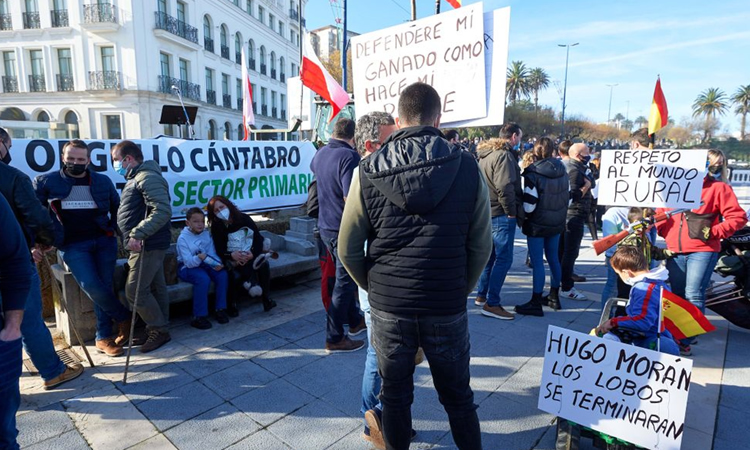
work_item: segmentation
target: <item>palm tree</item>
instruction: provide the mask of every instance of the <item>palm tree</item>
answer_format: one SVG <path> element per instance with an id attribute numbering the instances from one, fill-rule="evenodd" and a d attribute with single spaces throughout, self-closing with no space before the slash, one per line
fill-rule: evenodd
<path id="1" fill-rule="evenodd" d="M 612 119 L 615 124 L 616 122 L 616 125 L 618 129 L 621 127 L 621 123 L 626 119 L 621 113 L 617 113 Z"/>
<path id="2" fill-rule="evenodd" d="M 693 104 L 693 118 L 702 115 L 706 118 L 704 130 L 704 135 L 703 142 L 707 141 L 711 136 L 711 127 L 709 126 L 717 116 L 715 115 L 724 115 L 728 107 L 726 95 L 720 88 L 708 88 L 697 97 Z"/>
<path id="3" fill-rule="evenodd" d="M 730 100 L 736 105 L 735 113 L 741 116 L 741 125 L 740 132 L 741 140 L 745 140 L 746 136 L 745 129 L 746 131 L 746 117 L 749 112 L 750 114 L 750 84 L 745 86 L 740 86 Z"/>
<path id="4" fill-rule="evenodd" d="M 640 128 L 645 127 L 648 123 L 648 119 L 647 119 L 643 116 L 638 116 L 634 121 L 635 126 L 640 129 Z"/>
<path id="5" fill-rule="evenodd" d="M 530 70 L 528 78 L 528 83 L 530 91 L 534 93 L 534 103 L 535 111 L 539 110 L 538 109 L 538 95 L 540 91 L 545 89 L 549 86 L 550 82 L 549 76 L 543 68 L 536 67 Z"/>
<path id="6" fill-rule="evenodd" d="M 522 97 L 527 97 L 530 91 L 529 78 L 529 70 L 522 61 L 513 61 L 511 65 L 507 70 L 507 78 L 506 95 L 510 103 L 515 103 Z"/>

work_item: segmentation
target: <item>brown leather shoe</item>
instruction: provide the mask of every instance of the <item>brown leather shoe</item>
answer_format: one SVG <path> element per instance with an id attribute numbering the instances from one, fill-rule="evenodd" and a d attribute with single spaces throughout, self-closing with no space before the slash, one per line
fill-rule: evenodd
<path id="1" fill-rule="evenodd" d="M 507 311 L 500 305 L 496 306 L 490 306 L 489 304 L 485 304 L 482 309 L 482 315 L 503 320 L 513 320 L 515 316 L 511 313 Z"/>
<path id="2" fill-rule="evenodd" d="M 127 320 L 120 322 L 116 323 L 117 330 L 117 334 L 114 340 L 114 344 L 118 346 L 122 346 L 127 345 L 130 336 L 131 320 L 127 318 Z"/>
<path id="3" fill-rule="evenodd" d="M 168 331 L 164 330 L 152 329 L 154 330 L 148 330 L 148 337 L 146 341 L 140 348 L 140 353 L 147 353 L 155 350 L 159 348 L 171 340 L 171 337 Z"/>
<path id="4" fill-rule="evenodd" d="M 352 340 L 346 335 L 340 342 L 336 343 L 331 343 L 327 342 L 325 346 L 325 350 L 328 354 L 332 353 L 336 353 L 351 352 L 358 350 L 364 347 L 365 342 L 362 340 Z"/>
<path id="5" fill-rule="evenodd" d="M 350 327 L 348 332 L 349 336 L 354 336 L 358 335 L 363 332 L 367 329 L 366 323 L 364 317 L 363 317 L 358 325 L 354 327 Z"/>
<path id="6" fill-rule="evenodd" d="M 377 450 L 385 450 L 386 448 L 382 432 L 382 422 L 376 410 L 368 410 L 365 414 L 365 420 L 369 431 L 369 435 L 365 435 L 365 439 L 371 443 Z"/>
<path id="7" fill-rule="evenodd" d="M 124 351 L 122 347 L 115 344 L 115 340 L 112 338 L 106 338 L 101 340 L 96 340 L 96 349 L 100 352 L 112 357 L 122 355 Z"/>
<path id="8" fill-rule="evenodd" d="M 81 364 L 77 364 L 66 367 L 65 371 L 56 377 L 49 380 L 44 381 L 44 390 L 49 390 L 54 388 L 64 383 L 72 380 L 76 378 L 82 374 L 84 369 Z"/>

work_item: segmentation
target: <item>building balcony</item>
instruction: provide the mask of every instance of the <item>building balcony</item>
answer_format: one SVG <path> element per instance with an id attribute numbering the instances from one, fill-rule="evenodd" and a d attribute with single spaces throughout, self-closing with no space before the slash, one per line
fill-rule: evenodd
<path id="1" fill-rule="evenodd" d="M 46 92 L 46 83 L 44 75 L 29 75 L 29 92 Z"/>
<path id="2" fill-rule="evenodd" d="M 196 84 L 164 75 L 159 75 L 159 91 L 160 93 L 174 94 L 173 86 L 179 87 L 182 97 L 197 101 L 201 101 L 200 90 L 200 86 Z"/>
<path id="3" fill-rule="evenodd" d="M 155 30 L 163 30 L 174 35 L 182 38 L 195 44 L 198 44 L 198 29 L 180 20 L 165 13 L 156 11 L 155 14 Z"/>
<path id="4" fill-rule="evenodd" d="M 216 91 L 212 90 L 207 90 L 206 93 L 206 101 L 207 103 L 215 105 L 216 103 Z"/>
<path id="5" fill-rule="evenodd" d="M 299 13 L 297 9 L 291 8 L 290 7 L 289 13 L 289 17 L 291 20 L 298 21 L 299 17 Z"/>
<path id="6" fill-rule="evenodd" d="M 39 12 L 25 12 L 22 14 L 23 22 L 23 29 L 40 29 L 41 27 L 40 15 Z"/>
<path id="7" fill-rule="evenodd" d="M 263 116 L 267 116 L 267 109 L 268 111 L 267 105 L 262 105 L 261 110 L 261 115 Z"/>
<path id="8" fill-rule="evenodd" d="M 65 27 L 69 27 L 69 19 L 67 10 L 50 10 L 51 18 L 51 23 L 52 27 L 56 28 Z"/>
<path id="9" fill-rule="evenodd" d="M 208 51 L 213 53 L 214 51 L 214 43 L 213 39 L 206 37 L 204 37 L 204 49 Z"/>
<path id="10" fill-rule="evenodd" d="M 99 4 L 95 4 L 83 5 L 83 24 L 88 30 L 105 32 L 118 30 L 120 26 L 117 20 L 117 10 L 114 5 L 107 3 L 103 3 Z"/>
<path id="11" fill-rule="evenodd" d="M 276 79 L 276 69 L 271 69 L 271 77 L 272 79 Z"/>
<path id="12" fill-rule="evenodd" d="M 280 82 L 285 83 L 286 78 L 284 73 L 281 73 L 279 78 Z"/>
<path id="13" fill-rule="evenodd" d="M 11 14 L 0 14 L 0 31 L 10 31 L 13 29 L 12 24 L 12 18 Z"/>
<path id="14" fill-rule="evenodd" d="M 249 59 L 249 67 L 250 69 L 255 71 L 256 69 L 256 60 L 254 59 Z"/>
<path id="15" fill-rule="evenodd" d="M 236 100 L 237 105 L 237 109 L 241 111 L 243 110 L 243 99 L 241 98 L 237 98 L 237 102 Z"/>
<path id="16" fill-rule="evenodd" d="M 257 107 L 257 103 L 255 102 L 253 102 L 252 105 L 253 112 L 257 112 L 258 111 Z"/>
<path id="17" fill-rule="evenodd" d="M 266 64 L 260 64 L 260 72 L 262 75 L 266 75 L 267 74 L 266 67 L 267 67 Z"/>
<path id="18" fill-rule="evenodd" d="M 231 103 L 231 95 L 227 94 L 223 94 L 222 98 L 223 100 L 223 107 L 229 109 L 231 109 L 232 108 Z"/>
<path id="19" fill-rule="evenodd" d="M 235 55 L 235 61 L 237 64 L 241 64 L 241 54 L 240 52 L 236 52 Z"/>
<path id="20" fill-rule="evenodd" d="M 18 85 L 18 81 L 16 76 L 2 76 L 2 85 L 4 93 L 15 93 L 19 92 Z"/>
<path id="21" fill-rule="evenodd" d="M 225 45 L 221 45 L 220 48 L 221 57 L 226 59 L 229 60 L 230 58 L 230 51 L 229 47 Z"/>
<path id="22" fill-rule="evenodd" d="M 278 108 L 274 107 L 272 109 L 271 117 L 272 117 L 276 118 L 277 116 L 277 109 Z"/>
<path id="23" fill-rule="evenodd" d="M 281 119 L 286 120 L 286 110 L 282 109 L 281 112 Z"/>
<path id="24" fill-rule="evenodd" d="M 67 91 L 74 91 L 75 89 L 73 76 L 68 74 L 57 74 L 56 76 L 57 86 L 57 90 L 62 92 Z"/>
<path id="25" fill-rule="evenodd" d="M 114 71 L 89 71 L 89 90 L 121 90 L 121 77 L 120 72 Z"/>

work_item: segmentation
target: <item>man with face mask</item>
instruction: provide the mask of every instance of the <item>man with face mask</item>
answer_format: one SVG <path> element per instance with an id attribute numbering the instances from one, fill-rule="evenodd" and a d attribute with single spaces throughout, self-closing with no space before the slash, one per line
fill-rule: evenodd
<path id="1" fill-rule="evenodd" d="M 169 301 L 163 267 L 165 254 L 171 243 L 170 220 L 172 216 L 168 184 L 162 175 L 159 165 L 154 160 L 145 161 L 141 149 L 132 141 L 124 140 L 113 147 L 111 153 L 115 171 L 126 178 L 126 184 L 122 191 L 121 203 L 117 215 L 117 223 L 121 231 L 124 246 L 130 253 L 128 260 L 129 271 L 125 289 L 127 298 L 131 305 L 138 299 L 136 311 L 146 323 L 148 337 L 139 350 L 146 353 L 157 349 L 171 340 L 167 327 L 169 318 Z"/>
<path id="2" fill-rule="evenodd" d="M 112 281 L 117 256 L 116 221 L 120 199 L 113 183 L 107 176 L 90 170 L 90 151 L 84 141 L 75 139 L 63 146 L 62 169 L 35 177 L 34 186 L 38 199 L 48 207 L 56 229 L 56 246 L 60 251 L 64 261 L 83 290 L 95 304 L 94 310 L 97 320 L 96 349 L 110 356 L 120 356 L 123 352 L 122 345 L 127 341 L 130 329 L 130 314 L 115 296 Z"/>

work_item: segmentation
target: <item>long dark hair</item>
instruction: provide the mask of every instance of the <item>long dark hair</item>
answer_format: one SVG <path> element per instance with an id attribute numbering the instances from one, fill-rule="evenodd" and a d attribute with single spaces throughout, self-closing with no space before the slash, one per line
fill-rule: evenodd
<path id="1" fill-rule="evenodd" d="M 540 161 L 549 158 L 553 156 L 555 151 L 553 142 L 550 138 L 546 137 L 541 137 L 535 145 L 533 149 L 533 153 L 537 160 Z"/>
<path id="2" fill-rule="evenodd" d="M 217 218 L 214 212 L 216 201 L 220 202 L 227 206 L 230 212 L 230 220 L 234 222 L 243 214 L 232 201 L 225 197 L 220 195 L 216 195 L 210 199 L 207 208 L 207 215 L 209 227 L 213 225 L 214 221 L 221 223 L 221 219 L 217 219 Z"/>

